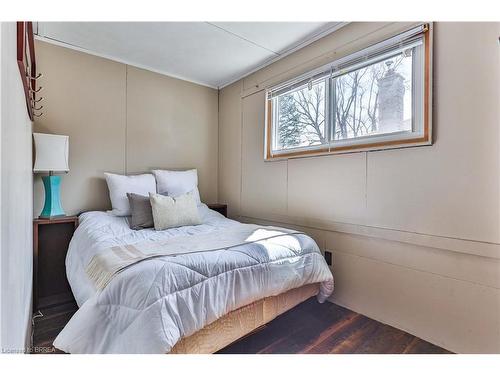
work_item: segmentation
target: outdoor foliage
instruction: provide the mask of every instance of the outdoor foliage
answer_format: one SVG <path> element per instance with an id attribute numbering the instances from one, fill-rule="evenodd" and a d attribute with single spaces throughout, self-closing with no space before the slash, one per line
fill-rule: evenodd
<path id="1" fill-rule="evenodd" d="M 411 58 L 402 54 L 397 57 L 385 60 L 340 76 L 334 79 L 332 86 L 334 127 L 332 136 L 334 140 L 353 138 L 379 132 L 379 81 L 387 74 L 398 74 L 404 78 L 405 85 L 407 89 L 411 83 Z M 278 99 L 278 132 L 279 148 L 283 149 L 301 146 L 307 146 L 328 143 L 325 118 L 326 94 L 328 86 L 328 77 L 307 87 L 282 95 Z"/>

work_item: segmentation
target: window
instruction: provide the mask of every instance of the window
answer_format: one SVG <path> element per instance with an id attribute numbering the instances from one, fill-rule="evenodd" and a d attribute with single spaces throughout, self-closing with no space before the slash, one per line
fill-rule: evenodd
<path id="1" fill-rule="evenodd" d="M 266 159 L 309 154 L 327 153 L 421 145 L 431 143 L 430 124 L 430 59 L 429 32 L 426 24 L 344 58 L 267 91 Z"/>
<path id="2" fill-rule="evenodd" d="M 313 82 L 308 86 L 303 87 L 284 93 L 276 98 L 276 149 L 280 150 L 301 147 L 305 147 L 325 144 L 327 141 L 325 114 L 326 114 L 326 103 L 327 81 L 325 79 Z"/>

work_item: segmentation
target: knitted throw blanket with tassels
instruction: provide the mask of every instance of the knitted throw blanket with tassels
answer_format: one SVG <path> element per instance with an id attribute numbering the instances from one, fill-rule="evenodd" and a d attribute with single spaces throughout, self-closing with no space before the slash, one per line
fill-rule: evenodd
<path id="1" fill-rule="evenodd" d="M 281 228 L 245 224 L 234 228 L 219 230 L 206 234 L 193 235 L 177 237 L 161 242 L 148 241 L 132 244 L 111 247 L 101 251 L 93 256 L 86 268 L 86 272 L 98 290 L 104 289 L 118 273 L 139 262 L 156 257 L 173 256 L 202 252 L 225 250 L 250 243 L 263 243 L 267 241 L 279 243 L 292 249 L 297 246 L 296 252 L 300 253 L 300 248 L 292 235 L 305 233 Z"/>

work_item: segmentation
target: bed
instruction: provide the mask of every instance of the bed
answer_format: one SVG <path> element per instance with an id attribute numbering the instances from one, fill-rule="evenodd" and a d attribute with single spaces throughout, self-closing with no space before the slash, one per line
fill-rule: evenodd
<path id="1" fill-rule="evenodd" d="M 202 221 L 201 225 L 187 226 L 160 231 L 151 229 L 131 230 L 126 217 L 118 217 L 102 211 L 87 212 L 80 216 L 80 224 L 70 244 L 66 261 L 67 276 L 79 309 L 54 341 L 54 347 L 69 353 L 213 353 L 268 322 L 277 316 L 314 295 L 323 303 L 333 291 L 333 277 L 315 242 L 304 233 L 271 227 L 258 227 L 254 232 L 282 233 L 277 236 L 259 237 L 242 243 L 208 250 L 153 257 L 136 263 L 120 272 L 102 289 L 98 288 L 86 272 L 93 256 L 118 246 L 126 247 L 141 243 L 167 243 L 185 239 L 193 240 L 211 238 L 216 242 L 218 238 L 245 225 L 229 219 L 201 204 L 198 208 Z"/>

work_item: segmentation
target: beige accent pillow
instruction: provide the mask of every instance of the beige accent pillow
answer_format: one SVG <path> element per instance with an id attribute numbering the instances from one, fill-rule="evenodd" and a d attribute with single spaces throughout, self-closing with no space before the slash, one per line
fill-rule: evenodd
<path id="1" fill-rule="evenodd" d="M 201 224 L 201 220 L 198 212 L 196 198 L 192 192 L 175 197 L 171 197 L 153 193 L 149 193 L 152 210 L 154 225 L 155 230 L 163 230 L 176 227 Z"/>

